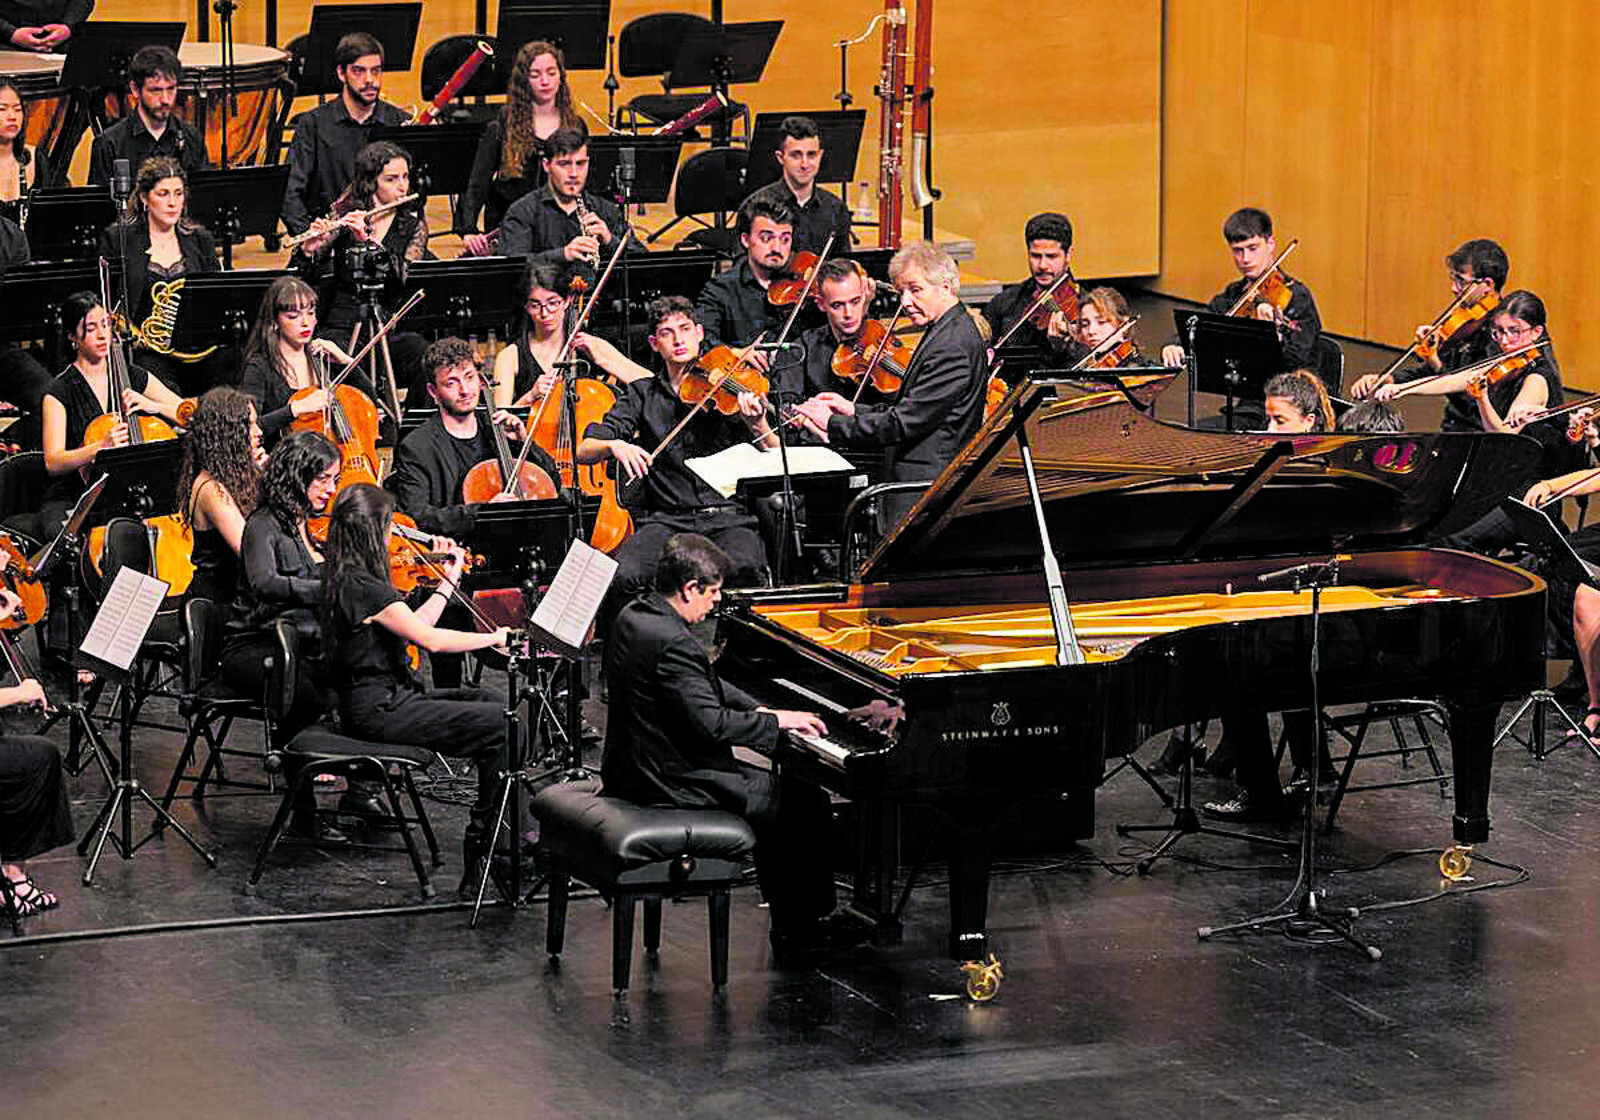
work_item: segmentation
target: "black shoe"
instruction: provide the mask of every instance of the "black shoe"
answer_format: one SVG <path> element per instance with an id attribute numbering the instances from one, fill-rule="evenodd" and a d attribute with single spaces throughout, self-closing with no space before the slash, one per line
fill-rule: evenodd
<path id="1" fill-rule="evenodd" d="M 373 829 L 394 829 L 398 827 L 383 797 L 366 787 L 351 787 L 341 796 L 337 808 L 338 814 L 354 819 L 359 825 Z"/>
<path id="2" fill-rule="evenodd" d="M 1207 816 L 1224 820 L 1281 823 L 1293 816 L 1293 804 L 1282 796 L 1264 799 L 1241 787 L 1232 799 L 1220 802 L 1207 802 L 1202 807 Z"/>
<path id="3" fill-rule="evenodd" d="M 1304 798 L 1310 786 L 1310 776 L 1308 771 L 1300 767 L 1295 767 L 1288 782 L 1283 788 L 1284 796 L 1293 799 Z M 1322 766 L 1319 773 L 1318 792 L 1319 803 L 1325 799 L 1327 795 L 1337 784 L 1337 778 L 1333 775 L 1331 764 Z"/>
<path id="4" fill-rule="evenodd" d="M 816 921 L 791 928 L 771 930 L 769 936 L 774 964 L 782 968 L 799 968 L 811 966 L 833 955 L 862 944 L 868 939 L 870 931 L 862 922 L 836 912 Z"/>
<path id="5" fill-rule="evenodd" d="M 308 841 L 320 847 L 338 847 L 350 845 L 351 841 L 347 835 L 336 827 L 324 823 L 315 813 L 304 815 L 296 814 L 292 817 L 284 835 L 297 840 Z"/>

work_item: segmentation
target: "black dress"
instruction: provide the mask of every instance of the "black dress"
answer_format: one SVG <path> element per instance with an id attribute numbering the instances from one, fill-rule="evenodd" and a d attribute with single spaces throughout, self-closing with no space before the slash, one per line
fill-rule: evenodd
<path id="1" fill-rule="evenodd" d="M 219 529 L 212 528 L 203 530 L 193 530 L 191 558 L 195 571 L 187 593 L 188 598 L 203 598 L 215 603 L 224 613 L 230 608 L 237 591 L 239 566 L 238 557 Z"/>
<path id="2" fill-rule="evenodd" d="M 64 447 L 69 451 L 84 446 L 87 426 L 106 411 L 79 368 L 75 364 L 69 366 L 50 383 L 45 395 L 56 399 L 64 409 L 66 422 Z M 47 484 L 40 514 L 41 532 L 45 537 L 53 536 L 63 525 L 67 513 L 87 487 L 79 471 L 70 471 L 63 474 L 51 476 Z M 136 392 L 144 392 L 148 382 L 148 373 L 136 365 L 129 368 L 129 383 Z"/>
<path id="3" fill-rule="evenodd" d="M 41 736 L 0 734 L 0 862 L 8 863 L 28 859 L 70 843 L 74 838 L 73 822 L 63 779 L 61 758 L 55 744 Z"/>

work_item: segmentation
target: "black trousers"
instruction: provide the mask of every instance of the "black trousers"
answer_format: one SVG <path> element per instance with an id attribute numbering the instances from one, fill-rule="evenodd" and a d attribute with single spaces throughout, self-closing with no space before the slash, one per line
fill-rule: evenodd
<path id="1" fill-rule="evenodd" d="M 253 699 L 263 697 L 267 674 L 267 661 L 277 655 L 278 646 L 275 639 L 263 635 L 229 640 L 225 645 L 220 660 L 220 679 L 232 689 Z M 321 665 L 319 660 L 305 658 L 296 674 L 295 691 L 289 708 L 275 725 L 276 746 L 281 746 L 300 731 L 314 724 L 334 706 L 334 695 L 318 683 Z"/>
<path id="2" fill-rule="evenodd" d="M 734 507 L 714 507 L 690 513 L 646 513 L 636 524 L 635 531 L 620 547 L 616 555 L 618 570 L 601 608 L 601 633 L 607 631 L 616 615 L 631 599 L 653 586 L 655 569 L 668 539 L 679 532 L 694 532 L 707 537 L 725 551 L 734 564 L 726 582 L 731 587 L 763 585 L 769 582 L 766 553 L 756 518 Z"/>
<path id="3" fill-rule="evenodd" d="M 0 859 L 7 862 L 25 860 L 70 843 L 74 838 L 74 829 L 63 777 L 61 758 L 54 744 L 40 735 L 0 735 Z"/>
<path id="4" fill-rule="evenodd" d="M 1265 710 L 1259 707 L 1241 706 L 1224 714 L 1222 718 L 1223 735 L 1232 754 L 1237 782 L 1258 805 L 1270 805 L 1283 797 L 1278 768 Z M 1296 767 L 1309 769 L 1315 737 L 1315 723 L 1309 709 L 1282 713 L 1291 757 Z M 1321 764 L 1322 776 L 1331 775 L 1331 766 L 1325 753 Z"/>
<path id="5" fill-rule="evenodd" d="M 340 708 L 342 730 L 352 737 L 428 748 L 446 757 L 470 759 L 476 766 L 478 792 L 472 815 L 482 821 L 493 811 L 501 771 L 508 761 L 504 707 L 483 690 L 472 688 L 437 689 L 429 692 L 376 683 L 355 686 L 341 697 Z"/>
<path id="6" fill-rule="evenodd" d="M 755 860 L 759 885 L 770 910 L 773 932 L 799 930 L 832 912 L 835 905 L 835 892 L 828 855 L 829 797 L 822 789 L 807 782 L 741 763 L 736 770 L 718 776 L 706 787 L 722 808 L 746 819 L 757 837 Z"/>

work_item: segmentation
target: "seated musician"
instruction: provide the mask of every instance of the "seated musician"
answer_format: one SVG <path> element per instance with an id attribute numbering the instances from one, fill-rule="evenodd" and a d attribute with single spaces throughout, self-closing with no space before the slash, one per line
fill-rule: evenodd
<path id="1" fill-rule="evenodd" d="M 982 314 L 989 326 L 991 339 L 997 341 L 1011 331 L 1006 348 L 1042 354 L 1063 352 L 1073 343 L 1071 324 L 1052 315 L 1047 330 L 1041 330 L 1032 321 L 1019 324 L 1042 294 L 1065 273 L 1069 273 L 1073 239 L 1073 227 L 1065 214 L 1046 212 L 1032 216 L 1025 225 L 1024 236 L 1030 272 L 1029 279 L 1006 287 L 982 307 Z M 1071 285 L 1076 282 L 1069 278 L 1063 285 Z"/>
<path id="2" fill-rule="evenodd" d="M 288 159 L 290 170 L 282 207 L 282 221 L 292 235 L 305 231 L 314 219 L 328 214 L 354 177 L 357 154 L 369 143 L 375 128 L 398 126 L 408 120 L 406 112 L 380 99 L 383 71 L 383 46 L 377 38 L 365 32 L 353 32 L 340 38 L 334 54 L 335 72 L 341 84 L 338 96 L 297 117 Z"/>
<path id="3" fill-rule="evenodd" d="M 42 52 L 58 51 L 69 40 L 74 29 L 88 18 L 94 7 L 94 0 L 0 0 L 0 41 L 20 50 Z"/>
<path id="4" fill-rule="evenodd" d="M 194 575 L 187 592 L 188 597 L 208 599 L 226 613 L 237 594 L 239 558 L 247 516 L 254 510 L 260 497 L 261 471 L 268 459 L 261 446 L 255 406 L 249 397 L 235 389 L 218 386 L 199 398 L 185 436 L 176 492 L 183 498 L 178 513 L 191 533 Z"/>
<path id="5" fill-rule="evenodd" d="M 351 359 L 334 340 L 314 337 L 318 325 L 316 292 L 302 279 L 293 276 L 276 278 L 265 292 L 258 315 L 246 342 L 240 388 L 256 403 L 264 447 L 271 451 L 298 417 L 324 410 L 328 401 L 312 368 L 313 356 L 325 363 L 329 376 L 336 375 Z M 356 369 L 346 380 L 370 395 L 370 387 L 363 373 Z"/>
<path id="6" fill-rule="evenodd" d="M 1337 430 L 1343 433 L 1359 434 L 1366 433 L 1397 433 L 1405 430 L 1405 423 L 1400 413 L 1388 404 L 1373 400 L 1364 400 L 1351 407 L 1338 419 Z"/>
<path id="7" fill-rule="evenodd" d="M 1064 348 L 1061 361 L 1069 366 L 1076 364 L 1109 339 L 1131 316 L 1124 296 L 1114 288 L 1102 286 L 1081 293 L 1077 321 L 1071 331 L 1055 323 L 1057 317 L 1064 318 L 1064 313 L 1057 311 L 1052 315 L 1052 330 L 1072 335 L 1072 339 Z M 1137 347 L 1133 347 L 1128 355 L 1118 360 L 1108 353 L 1096 368 L 1108 368 L 1140 361 Z"/>
<path id="8" fill-rule="evenodd" d="M 457 202 L 453 226 L 464 238 L 464 255 L 483 256 L 494 252 L 498 228 L 510 207 L 543 182 L 542 160 L 547 154 L 545 143 L 559 128 L 583 132 L 583 123 L 574 108 L 562 50 L 547 41 L 533 41 L 522 45 L 511 67 L 505 105 L 486 126 L 478 146 L 467 188 Z M 481 212 L 484 233 L 475 232 Z"/>
<path id="9" fill-rule="evenodd" d="M 176 160 L 156 155 L 137 167 L 133 202 L 122 219 L 103 231 L 99 247 L 102 258 L 122 263 L 111 271 L 112 277 L 126 276 L 127 289 L 123 297 L 133 323 L 140 325 L 140 339 L 135 354 L 136 360 L 184 396 L 196 396 L 232 373 L 234 362 L 231 349 L 219 348 L 208 356 L 188 358 L 172 351 L 170 333 L 183 293 L 164 290 L 160 307 L 154 295 L 158 284 L 169 285 L 185 276 L 221 271 L 211 232 L 187 217 L 187 174 Z"/>
<path id="10" fill-rule="evenodd" d="M 617 618 L 605 650 L 605 669 L 611 692 L 601 771 L 604 793 L 642 805 L 722 809 L 745 818 L 757 836 L 755 856 L 762 896 L 772 911 L 770 938 L 778 964 L 797 964 L 825 950 L 852 942 L 849 925 L 833 917 L 834 891 L 828 860 L 818 857 L 819 839 L 827 833 L 829 811 L 827 794 L 786 771 L 781 774 L 737 760 L 736 746 L 770 754 L 783 731 L 823 737 L 827 725 L 814 713 L 765 709 L 737 688 L 722 681 L 693 631 L 715 608 L 734 562 L 708 538 L 687 531 L 667 538 L 653 572 L 653 592 L 631 601 Z"/>
<path id="11" fill-rule="evenodd" d="M 0 398 L 35 417 L 39 415 L 44 395 L 51 382 L 50 374 L 31 351 L 13 343 L 0 343 Z M 0 214 L 0 279 L 15 266 L 28 263 L 30 256 L 29 245 L 23 232 L 12 220 Z M 29 441 L 39 438 L 36 430 Z"/>
<path id="12" fill-rule="evenodd" d="M 648 587 L 666 539 L 678 532 L 696 532 L 713 540 L 732 560 L 727 574 L 736 587 L 767 582 L 767 559 L 755 517 L 719 493 L 685 466 L 685 459 L 713 454 L 739 442 L 753 441 L 764 447 L 776 447 L 776 437 L 768 423 L 765 401 L 749 394 L 739 394 L 737 416 L 728 416 L 707 405 L 669 442 L 663 443 L 692 409 L 680 399 L 680 388 L 699 356 L 704 336 L 693 306 L 684 297 L 661 297 L 648 308 L 649 345 L 663 363 L 652 377 L 626 385 L 606 418 L 587 427 L 575 453 L 579 464 L 614 460 L 631 481 L 643 480 L 639 499 L 631 505 L 636 529 L 615 555 L 619 566 L 606 600 L 603 622 L 608 622 L 629 598 Z"/>
<path id="13" fill-rule="evenodd" d="M 1591 742 L 1600 745 L 1600 591 L 1577 581 L 1565 564 L 1541 572 L 1548 585 L 1547 607 L 1551 628 L 1557 635 L 1572 635 L 1576 648 L 1576 669 L 1581 672 L 1588 707 L 1582 722 Z M 1535 483 L 1521 498 L 1528 504 L 1537 507 L 1546 507 L 1564 497 L 1580 497 L 1600 490 L 1600 471 L 1590 467 Z M 1589 524 L 1567 535 L 1566 541 L 1580 558 L 1591 565 L 1600 562 L 1600 525 Z M 1558 529 L 1563 528 L 1558 510 L 1550 509 L 1550 514 Z"/>
<path id="14" fill-rule="evenodd" d="M 21 220 L 22 199 L 33 189 L 51 185 L 50 169 L 42 151 L 26 142 L 26 108 L 18 88 L 11 78 L 0 75 L 0 216 L 19 224 Z"/>
<path id="15" fill-rule="evenodd" d="M 696 319 L 703 326 L 708 345 L 744 345 L 766 332 L 770 343 L 787 317 L 787 309 L 773 305 L 766 294 L 773 280 L 782 275 L 791 261 L 795 216 L 788 206 L 765 199 L 751 198 L 740 208 L 736 223 L 744 253 L 737 265 L 717 275 L 703 287 L 695 302 Z M 763 354 L 757 364 L 765 369 Z"/>
<path id="16" fill-rule="evenodd" d="M 489 849 L 499 774 L 507 767 L 507 737 L 503 704 L 479 689 L 466 688 L 424 689 L 408 664 L 407 646 L 412 644 L 431 653 L 461 653 L 506 647 L 507 629 L 479 632 L 440 628 L 438 620 L 463 570 L 464 555 L 458 546 L 448 546 L 440 586 L 415 610 L 391 582 L 387 547 L 395 510 L 394 498 L 379 486 L 359 482 L 341 490 L 334 502 L 329 526 L 322 590 L 324 644 L 329 675 L 338 696 L 341 728 L 346 734 L 378 742 L 421 746 L 449 757 L 472 759 L 476 768 L 477 794 L 464 836 L 464 857 L 468 868 Z"/>
<path id="17" fill-rule="evenodd" d="M 973 319 L 959 297 L 960 274 L 953 259 L 934 244 L 923 242 L 902 247 L 890 261 L 890 274 L 911 323 L 926 330 L 907 367 L 898 397 L 891 403 L 862 407 L 834 391 L 823 392 L 796 407 L 811 432 L 834 446 L 888 449 L 886 472 L 888 480 L 931 480 L 939 474 L 982 423 L 988 377 L 984 342 Z M 916 494 L 885 498 L 882 525 L 890 525 L 915 504 Z"/>
<path id="18" fill-rule="evenodd" d="M 1486 316 L 1464 323 L 1423 358 L 1389 376 L 1375 373 L 1364 374 L 1351 385 L 1350 393 L 1355 400 L 1365 400 L 1384 384 L 1410 382 L 1422 377 L 1464 367 L 1487 357 L 1490 351 L 1489 322 Z M 1466 241 L 1445 259 L 1453 299 L 1463 296 L 1467 289 L 1481 281 L 1488 283 L 1493 298 L 1498 301 L 1509 273 L 1509 260 L 1503 248 L 1492 240 L 1479 238 Z M 1453 393 L 1447 399 L 1442 427 L 1446 431 L 1480 430 L 1478 407 L 1469 393 Z M 1417 326 L 1416 335 L 1420 339 L 1433 334 L 1431 324 Z M 1469 303 L 1479 301 L 1484 294 L 1480 285 L 1466 298 Z"/>
<path id="19" fill-rule="evenodd" d="M 43 536 L 53 536 L 61 527 L 68 511 L 86 487 L 80 469 L 92 464 L 103 448 L 125 446 L 128 442 L 128 427 L 118 420 L 106 435 L 89 444 L 84 441 L 90 422 L 119 408 L 109 396 L 108 356 L 112 342 L 111 319 L 99 297 L 86 291 L 69 296 L 63 305 L 62 320 L 75 349 L 74 361 L 50 384 L 42 403 L 44 463 L 50 477 L 41 513 Z M 133 411 L 157 415 L 174 422 L 180 398 L 160 380 L 136 365 L 130 365 L 122 405 Z"/>
<path id="20" fill-rule="evenodd" d="M 824 153 L 816 123 L 807 116 L 792 115 L 784 118 L 779 125 L 779 146 L 774 155 L 782 170 L 779 179 L 753 192 L 746 201 L 759 199 L 782 204 L 793 214 L 793 251 L 818 254 L 833 234 L 832 255 L 844 255 L 851 247 L 851 216 L 849 208 L 840 198 L 815 183 Z"/>
<path id="21" fill-rule="evenodd" d="M 114 179 L 115 160 L 127 160 L 131 174 L 137 175 L 146 161 L 157 156 L 169 158 L 188 174 L 206 167 L 209 160 L 203 136 L 174 112 L 182 68 L 176 54 L 167 46 L 147 45 L 137 50 L 129 63 L 127 89 L 130 112 L 95 137 L 91 149 L 88 182 L 93 185 L 111 185 Z"/>
<path id="22" fill-rule="evenodd" d="M 558 374 L 553 365 L 566 347 L 567 321 L 574 296 L 561 294 L 567 289 L 566 269 L 548 260 L 533 260 L 525 272 L 523 287 L 527 293 L 522 329 L 515 343 L 502 349 L 494 361 L 493 398 L 498 407 L 526 406 L 544 399 L 557 382 Z M 608 341 L 585 330 L 573 338 L 574 355 L 592 362 L 600 371 L 626 383 L 651 376 L 648 370 L 626 357 Z"/>
<path id="23" fill-rule="evenodd" d="M 364 294 L 369 285 L 378 287 L 380 305 L 392 315 L 402 288 L 406 263 L 428 257 L 428 225 L 419 200 L 374 216 L 369 212 L 395 204 L 410 194 L 410 158 L 404 150 L 389 141 L 377 141 L 361 149 L 355 160 L 353 178 L 333 206 L 333 218 L 315 220 L 309 230 L 317 235 L 299 245 L 300 253 L 318 262 L 322 334 L 349 346 L 361 317 Z M 385 337 L 397 391 L 416 390 L 413 399 L 422 399 L 424 339 L 415 332 L 397 329 Z"/>
<path id="24" fill-rule="evenodd" d="M 644 252 L 620 208 L 609 199 L 587 191 L 590 164 L 587 135 L 582 129 L 560 128 L 547 138 L 541 165 L 547 182 L 510 205 L 500 225 L 499 256 L 537 258 L 575 266 L 591 284 L 612 253 L 619 239 L 627 243 L 629 252 Z"/>
<path id="25" fill-rule="evenodd" d="M 1279 254 L 1270 215 L 1256 208 L 1243 208 L 1230 215 L 1223 225 L 1223 235 L 1239 277 L 1210 300 L 1207 310 L 1218 315 L 1228 312 L 1250 286 L 1269 270 Z M 1291 295 L 1287 307 L 1281 312 L 1269 302 L 1257 301 L 1251 311 L 1257 319 L 1277 323 L 1284 364 L 1280 371 L 1315 367 L 1316 345 L 1322 327 L 1314 296 L 1304 282 L 1281 270 Z M 1259 407 L 1249 401 L 1235 407 L 1242 428 L 1257 428 L 1265 426 Z M 1184 364 L 1185 354 L 1182 346 L 1173 342 L 1162 348 L 1162 363 L 1176 369 Z"/>
<path id="26" fill-rule="evenodd" d="M 224 620 L 224 638 L 219 665 L 221 680 L 242 696 L 259 697 L 268 675 L 268 661 L 277 655 L 276 622 L 288 617 L 301 635 L 302 671 L 296 675 L 295 691 L 286 711 L 274 725 L 272 747 L 281 747 L 302 730 L 317 722 L 332 707 L 333 699 L 322 683 L 319 616 L 322 559 L 307 530 L 308 518 L 325 513 L 338 483 L 340 460 L 338 448 L 321 433 L 302 431 L 288 434 L 273 451 L 262 475 L 257 504 L 246 516 L 240 537 L 239 565 L 234 598 Z M 319 823 L 314 795 L 308 788 L 294 809 L 289 826 L 290 835 L 330 846 L 349 842 L 342 830 Z M 353 782 L 340 801 L 340 810 L 378 820 L 387 811 L 373 789 Z"/>
<path id="27" fill-rule="evenodd" d="M 1310 370 L 1295 370 L 1273 376 L 1264 386 L 1264 408 L 1267 418 L 1266 431 L 1273 433 L 1303 433 L 1332 431 L 1335 425 L 1332 406 L 1321 379 Z"/>

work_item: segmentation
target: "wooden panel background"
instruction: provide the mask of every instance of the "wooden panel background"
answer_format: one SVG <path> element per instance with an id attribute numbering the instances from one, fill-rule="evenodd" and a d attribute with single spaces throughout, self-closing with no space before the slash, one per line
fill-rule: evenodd
<path id="1" fill-rule="evenodd" d="M 1485 0 L 1468 17 L 1440 0 L 1342 0 L 1329 4 L 1287 5 L 1250 0 L 1166 0 L 1164 29 L 1163 264 L 1158 290 L 1205 299 L 1232 275 L 1219 233 L 1221 219 L 1237 205 L 1260 205 L 1273 213 L 1281 239 L 1302 238 L 1291 269 L 1312 284 L 1331 331 L 1398 344 L 1449 301 L 1442 257 L 1470 237 L 1489 236 L 1504 244 L 1512 261 L 1511 285 L 1531 289 L 1545 298 L 1568 384 L 1600 389 L 1600 324 L 1583 312 L 1600 241 L 1594 202 L 1600 167 L 1592 70 L 1600 35 L 1588 0 Z"/>
<path id="2" fill-rule="evenodd" d="M 935 12 L 935 183 L 945 194 L 936 211 L 938 225 L 977 242 L 976 271 L 1013 279 L 1025 269 L 1020 228 L 1031 212 L 1064 209 L 1083 230 L 1073 265 L 1083 275 L 1150 275 L 1159 269 L 1161 0 L 1127 0 L 1115 6 L 1069 7 L 1037 0 L 1017 4 L 986 0 L 943 0 Z M 838 40 L 858 36 L 883 6 L 870 0 L 848 0 L 823 6 L 803 0 L 749 0 L 724 6 L 728 21 L 780 18 L 787 21 L 762 84 L 734 91 L 756 110 L 831 110 L 840 85 Z M 850 91 L 869 117 L 856 181 L 877 178 L 877 103 L 871 94 L 878 77 L 881 38 L 876 32 L 850 50 Z M 195 39 L 193 0 L 100 0 L 95 14 L 106 19 L 185 19 Z M 473 30 L 471 0 L 430 0 L 424 8 L 418 52 L 446 34 Z M 665 4 L 658 0 L 612 0 L 613 32 L 635 16 L 661 10 L 709 11 L 708 3 Z M 236 16 L 236 41 L 265 43 L 264 5 L 247 2 Z M 279 44 L 305 30 L 311 5 L 307 0 L 287 0 L 279 6 Z M 601 74 L 574 74 L 574 93 L 603 115 L 607 109 Z M 385 97 L 402 105 L 417 101 L 416 70 L 387 80 Z M 660 88 L 650 79 L 624 79 L 620 99 Z M 496 7 L 491 4 L 489 30 L 494 29 Z"/>

